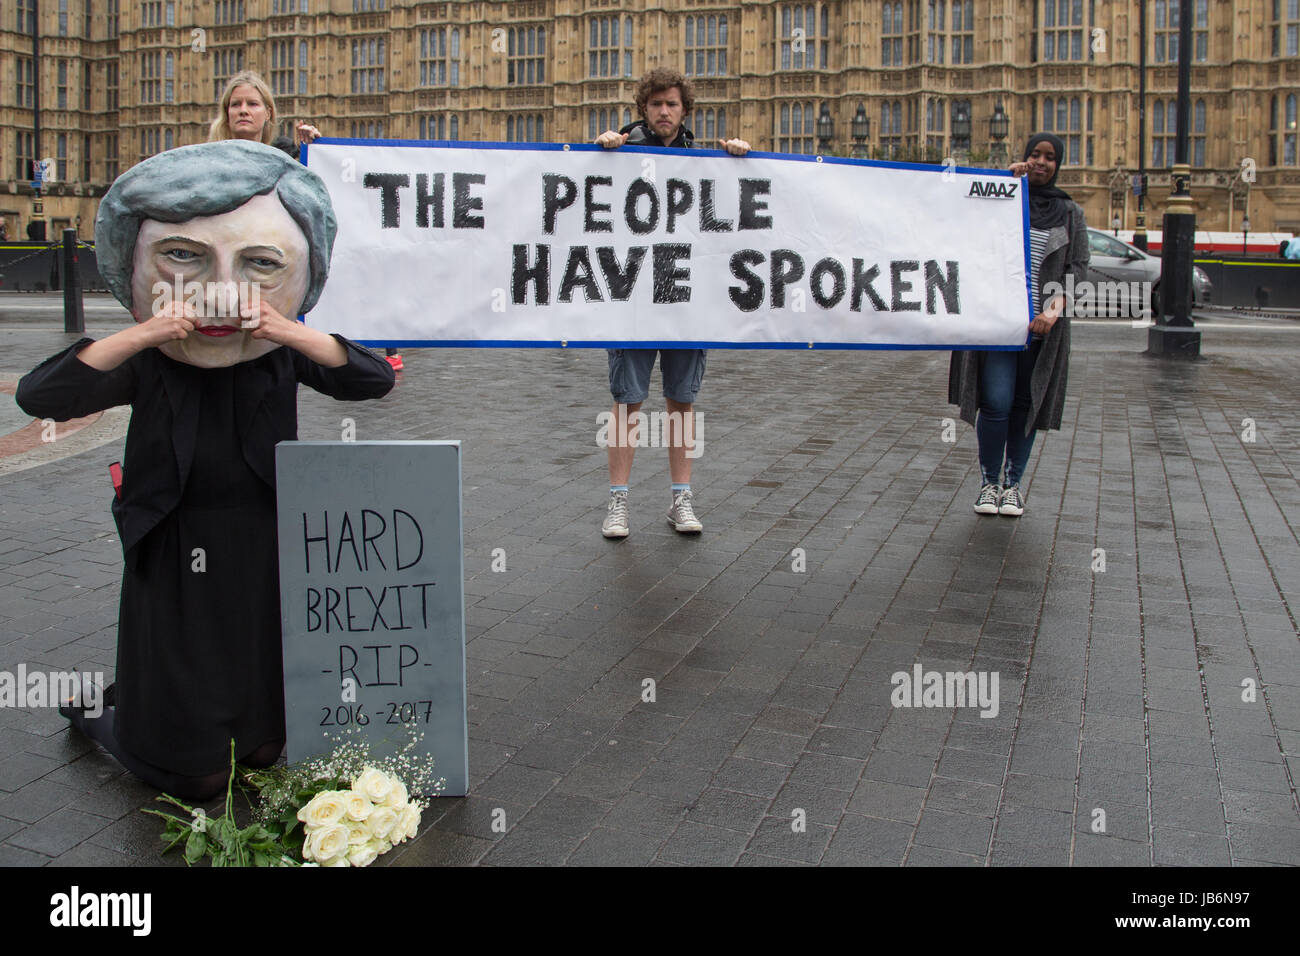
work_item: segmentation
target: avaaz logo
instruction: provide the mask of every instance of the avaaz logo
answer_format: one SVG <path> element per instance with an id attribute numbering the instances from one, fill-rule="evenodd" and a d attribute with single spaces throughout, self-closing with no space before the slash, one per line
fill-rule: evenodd
<path id="1" fill-rule="evenodd" d="M 1015 180 L 1008 180 L 1004 181 L 972 181 L 967 197 L 1006 199 L 1014 199 L 1018 197 L 1018 190 L 1019 182 Z"/>

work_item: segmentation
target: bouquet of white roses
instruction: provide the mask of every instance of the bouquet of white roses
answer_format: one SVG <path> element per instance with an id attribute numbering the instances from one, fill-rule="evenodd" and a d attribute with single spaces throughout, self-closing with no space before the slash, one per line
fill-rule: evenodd
<path id="1" fill-rule="evenodd" d="M 354 738 L 346 730 L 330 754 L 294 765 L 240 772 L 233 759 L 224 814 L 211 820 L 203 812 L 165 794 L 158 798 L 189 815 L 183 816 L 146 809 L 167 821 L 162 839 L 169 842 L 163 853 L 184 842 L 186 863 L 193 864 L 210 855 L 213 866 L 367 866 L 392 847 L 416 836 L 427 801 L 409 799 L 411 791 L 424 797 L 437 796 L 446 784 L 434 775 L 433 757 L 418 751 L 423 734 L 412 729 L 410 739 L 394 755 L 372 758 L 367 740 Z M 251 824 L 241 829 L 235 823 L 233 794 L 236 777 L 257 794 Z"/>
<path id="2" fill-rule="evenodd" d="M 399 778 L 369 765 L 352 781 L 351 789 L 322 791 L 296 812 L 297 819 L 304 824 L 303 859 L 321 866 L 366 866 L 394 846 L 415 835 L 418 830 L 422 806 L 409 801 L 406 787 Z"/>

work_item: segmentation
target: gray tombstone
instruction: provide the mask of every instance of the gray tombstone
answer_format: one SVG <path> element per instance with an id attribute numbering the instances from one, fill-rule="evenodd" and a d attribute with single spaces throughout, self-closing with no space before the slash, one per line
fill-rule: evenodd
<path id="1" fill-rule="evenodd" d="M 363 733 L 376 757 L 391 753 L 409 741 L 411 725 L 425 734 L 421 746 L 434 756 L 436 774 L 446 778 L 445 796 L 463 796 L 468 790 L 460 460 L 459 442 L 281 442 L 276 451 L 280 577 L 288 759 L 292 764 L 329 751 L 343 731 L 354 728 Z"/>

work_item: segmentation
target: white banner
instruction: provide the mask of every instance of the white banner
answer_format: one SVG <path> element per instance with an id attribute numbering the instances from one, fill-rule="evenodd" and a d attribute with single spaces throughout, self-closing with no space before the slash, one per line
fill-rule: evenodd
<path id="1" fill-rule="evenodd" d="M 1027 206 L 1023 181 L 1000 171 L 754 153 L 737 158 L 718 151 L 530 144 L 403 145 L 321 140 L 306 149 L 308 167 L 323 177 L 340 223 L 328 283 L 307 323 L 373 345 L 905 348 L 1024 347 L 1030 318 L 1027 288 Z"/>

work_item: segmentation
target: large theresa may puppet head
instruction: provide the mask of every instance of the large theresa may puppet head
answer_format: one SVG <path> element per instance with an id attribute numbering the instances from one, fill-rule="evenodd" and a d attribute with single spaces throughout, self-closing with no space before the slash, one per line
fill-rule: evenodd
<path id="1" fill-rule="evenodd" d="M 313 308 L 326 281 L 337 224 L 327 190 L 319 177 L 280 151 L 256 142 L 230 140 L 182 147 L 157 154 L 119 176 L 101 202 L 95 230 L 98 266 L 111 291 L 132 313 L 137 322 L 146 321 L 169 302 L 182 300 L 193 308 L 196 332 L 159 348 L 171 358 L 208 369 L 255 359 L 279 346 L 241 328 L 240 307 L 260 300 L 290 318 Z"/>

